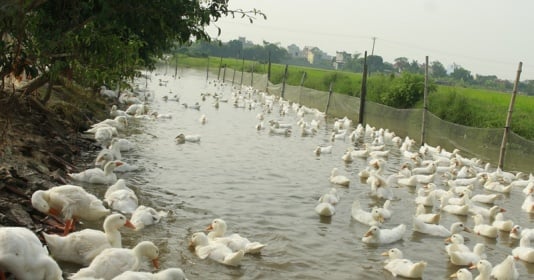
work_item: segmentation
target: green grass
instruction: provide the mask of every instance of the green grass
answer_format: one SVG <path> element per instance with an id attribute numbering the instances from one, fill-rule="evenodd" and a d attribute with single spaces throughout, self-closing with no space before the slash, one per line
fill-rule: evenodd
<path id="1" fill-rule="evenodd" d="M 429 111 L 444 120 L 463 125 L 481 128 L 501 128 L 505 126 L 511 94 L 488 90 L 440 85 L 437 90 L 429 95 Z M 303 86 L 309 88 L 328 92 L 330 83 L 334 81 L 333 92 L 359 97 L 361 89 L 362 74 L 297 66 L 290 65 L 288 71 L 287 84 L 296 86 L 300 85 L 303 73 L 305 71 L 307 76 Z M 517 95 L 512 120 L 512 131 L 528 139 L 534 140 L 534 98 L 529 96 Z M 367 81 L 367 100 L 380 103 L 381 95 L 389 90 L 393 78 L 388 75 L 372 74 Z M 243 60 L 233 59 L 223 59 L 212 57 L 209 59 L 210 69 L 218 69 L 220 64 L 241 71 L 243 64 Z M 182 67 L 206 68 L 208 60 L 207 58 L 196 58 L 179 55 L 178 64 Z M 272 64 L 270 81 L 276 85 L 282 82 L 285 65 L 279 64 Z M 250 72 L 253 68 L 255 73 L 267 73 L 268 66 L 259 62 L 244 61 L 244 70 Z M 422 108 L 422 100 L 414 107 Z"/>

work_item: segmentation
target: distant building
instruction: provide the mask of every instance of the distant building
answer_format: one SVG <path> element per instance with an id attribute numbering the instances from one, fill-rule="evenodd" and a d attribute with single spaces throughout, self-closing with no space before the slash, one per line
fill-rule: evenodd
<path id="1" fill-rule="evenodd" d="M 315 56 L 314 49 L 318 49 L 315 47 L 309 46 L 305 46 L 303 49 L 303 56 L 307 59 L 308 63 L 313 64 L 315 59 Z"/>
<path id="2" fill-rule="evenodd" d="M 337 70 L 342 69 L 346 62 L 345 58 L 346 58 L 348 54 L 345 52 L 340 52 L 336 51 L 336 55 L 333 60 L 333 68 Z"/>
<path id="3" fill-rule="evenodd" d="M 297 45 L 293 44 L 292 44 L 287 47 L 287 48 L 289 55 L 293 57 L 297 57 L 301 56 L 301 51 L 300 49 Z"/>

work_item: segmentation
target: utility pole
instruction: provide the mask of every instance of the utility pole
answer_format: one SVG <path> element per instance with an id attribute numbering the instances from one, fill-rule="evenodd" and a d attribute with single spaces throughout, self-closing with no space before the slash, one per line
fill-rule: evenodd
<path id="1" fill-rule="evenodd" d="M 375 42 L 377 38 L 376 37 L 372 37 L 373 42 L 371 56 L 375 55 L 374 54 Z"/>

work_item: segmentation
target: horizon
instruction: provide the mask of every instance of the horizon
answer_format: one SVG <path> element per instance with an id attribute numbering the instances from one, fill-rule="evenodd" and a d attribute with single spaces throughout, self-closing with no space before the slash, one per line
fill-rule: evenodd
<path id="1" fill-rule="evenodd" d="M 474 0 L 470 1 L 454 0 L 443 2 L 436 0 L 414 0 L 408 3 L 392 0 L 332 0 L 326 6 L 323 1 L 315 0 L 300 1 L 262 0 L 251 1 L 243 0 L 230 0 L 230 9 L 260 10 L 266 14 L 267 20 L 258 15 L 252 24 L 248 20 L 239 16 L 220 19 L 207 29 L 212 38 L 227 42 L 240 36 L 257 44 L 262 42 L 279 43 L 285 48 L 292 43 L 302 48 L 306 46 L 315 46 L 332 56 L 337 51 L 344 51 L 350 54 L 367 52 L 369 56 L 373 51 L 373 38 L 375 38 L 374 55 L 381 56 L 385 62 L 392 63 L 396 58 L 406 57 L 410 62 L 414 60 L 421 64 L 425 62 L 425 56 L 429 56 L 429 61 L 440 61 L 447 70 L 450 65 L 456 64 L 471 72 L 471 75 L 496 76 L 500 79 L 514 81 L 517 73 L 519 62 L 523 63 L 520 81 L 534 80 L 534 52 L 534 37 L 526 35 L 526 27 L 534 25 L 534 18 L 529 15 L 534 6 L 534 1 L 517 0 L 511 5 L 502 1 L 494 1 Z M 217 27 L 221 28 L 221 35 L 217 36 Z"/>

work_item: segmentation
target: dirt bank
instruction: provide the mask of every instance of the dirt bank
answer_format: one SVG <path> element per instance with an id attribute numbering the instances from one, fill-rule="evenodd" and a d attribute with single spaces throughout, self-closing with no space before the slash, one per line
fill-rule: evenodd
<path id="1" fill-rule="evenodd" d="M 38 101 L 39 96 L 32 95 L 26 96 L 19 95 L 8 92 L 0 92 L 0 226 L 23 226 L 35 231 L 51 231 L 55 229 L 51 226 L 59 222 L 37 211 L 31 206 L 30 197 L 35 190 L 48 188 L 66 183 L 65 178 L 67 172 L 76 171 L 75 162 L 81 160 L 84 153 L 99 150 L 92 139 L 82 136 L 81 132 L 87 129 L 91 123 L 105 119 L 109 111 L 107 103 L 95 94 L 66 86 L 59 86 L 53 88 L 53 98 L 44 106 Z"/>

